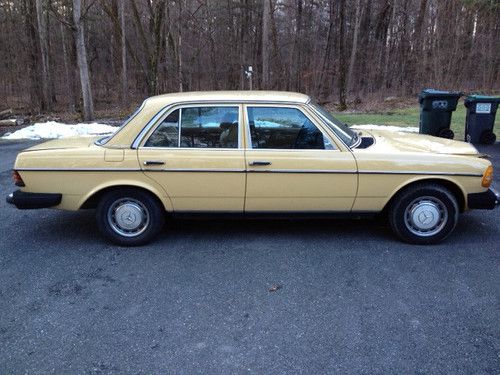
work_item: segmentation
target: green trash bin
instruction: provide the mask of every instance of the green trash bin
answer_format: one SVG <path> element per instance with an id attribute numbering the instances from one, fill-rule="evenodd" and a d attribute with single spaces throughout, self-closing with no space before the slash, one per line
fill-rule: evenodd
<path id="1" fill-rule="evenodd" d="M 496 136 L 493 131 L 497 109 L 500 102 L 500 96 L 469 95 L 464 102 L 465 106 L 467 109 L 465 131 L 465 141 L 472 143 L 494 144 L 496 140 Z"/>
<path id="2" fill-rule="evenodd" d="M 459 98 L 463 95 L 459 92 L 453 92 L 430 89 L 424 89 L 419 95 L 419 102 L 421 107 L 419 129 L 419 133 L 453 139 L 454 135 L 453 131 L 450 128 L 452 113 L 456 109 Z"/>

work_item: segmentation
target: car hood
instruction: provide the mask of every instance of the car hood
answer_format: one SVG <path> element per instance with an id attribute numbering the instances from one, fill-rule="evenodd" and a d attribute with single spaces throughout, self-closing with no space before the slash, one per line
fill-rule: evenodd
<path id="1" fill-rule="evenodd" d="M 362 130 L 362 135 L 369 134 L 375 138 L 375 144 L 371 147 L 381 150 L 404 152 L 424 152 L 440 154 L 469 155 L 474 156 L 479 154 L 476 148 L 470 144 L 465 142 L 441 138 L 433 136 L 414 133 L 402 132 L 396 132 L 384 130 Z"/>
<path id="2" fill-rule="evenodd" d="M 87 147 L 94 144 L 95 140 L 101 137 L 69 137 L 65 138 L 56 139 L 41 143 L 37 145 L 31 147 L 23 151 L 30 151 L 49 150 L 78 148 Z"/>

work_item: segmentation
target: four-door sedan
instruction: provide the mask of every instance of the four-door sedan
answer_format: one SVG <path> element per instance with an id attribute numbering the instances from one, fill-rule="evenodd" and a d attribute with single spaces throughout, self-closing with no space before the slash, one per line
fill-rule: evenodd
<path id="1" fill-rule="evenodd" d="M 96 208 L 98 226 L 104 235 L 117 244 L 129 246 L 145 244 L 162 230 L 166 214 L 187 214 L 216 213 L 276 215 L 370 214 L 385 213 L 396 235 L 408 242 L 423 244 L 435 243 L 447 237 L 454 229 L 460 212 L 469 209 L 494 209 L 498 204 L 498 194 L 491 188 L 493 165 L 470 144 L 423 135 L 382 131 L 357 131 L 346 126 L 305 95 L 285 92 L 248 91 L 198 92 L 170 94 L 149 98 L 114 135 L 98 139 L 80 138 L 54 140 L 24 150 L 18 155 L 13 172 L 14 183 L 22 188 L 9 195 L 7 201 L 22 209 L 51 207 L 68 210 Z"/>

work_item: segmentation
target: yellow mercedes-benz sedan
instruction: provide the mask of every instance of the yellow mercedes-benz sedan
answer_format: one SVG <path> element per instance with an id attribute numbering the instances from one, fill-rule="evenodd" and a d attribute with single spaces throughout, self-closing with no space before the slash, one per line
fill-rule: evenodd
<path id="1" fill-rule="evenodd" d="M 494 209 L 498 204 L 500 195 L 491 187 L 493 172 L 491 163 L 470 144 L 429 136 L 397 132 L 356 130 L 339 121 L 309 97 L 298 93 L 260 91 L 227 91 L 223 92 L 196 92 L 161 95 L 147 99 L 114 135 L 98 139 L 71 138 L 49 141 L 19 152 L 13 171 L 14 182 L 22 188 L 7 196 L 7 201 L 21 209 L 52 207 L 67 210 L 95 208 L 98 226 L 106 237 L 117 244 L 130 246 L 145 244 L 157 235 L 164 225 L 166 214 L 230 213 L 236 215 L 287 215 L 386 214 L 396 235 L 406 242 L 429 244 L 442 240 L 454 230 L 460 212 L 469 209 Z"/>

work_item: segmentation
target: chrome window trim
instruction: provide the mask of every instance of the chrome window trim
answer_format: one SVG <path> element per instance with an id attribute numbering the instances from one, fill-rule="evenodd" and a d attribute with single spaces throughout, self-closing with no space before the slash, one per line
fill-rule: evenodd
<path id="1" fill-rule="evenodd" d="M 208 100 L 199 100 L 197 101 L 181 101 L 169 104 L 164 107 L 158 111 L 156 115 L 151 118 L 141 130 L 134 139 L 130 147 L 132 149 L 137 149 L 142 142 L 144 137 L 149 131 L 156 123 L 161 116 L 170 108 L 189 105 L 194 105 L 192 106 L 207 104 L 222 105 L 220 104 L 236 105 L 240 106 L 246 104 L 260 104 L 258 103 L 266 104 L 289 105 L 297 105 L 304 104 L 301 102 L 276 101 L 254 100 Z M 306 103 L 308 103 L 312 100 L 310 98 Z"/>
<path id="2" fill-rule="evenodd" d="M 257 107 L 266 108 L 278 104 L 280 108 L 286 108 L 295 109 L 302 113 L 323 135 L 325 137 L 329 140 L 331 145 L 332 145 L 333 149 L 284 149 L 262 148 L 253 148 L 252 140 L 250 131 L 250 127 L 248 115 L 248 107 L 250 107 L 255 103 L 244 103 L 243 107 L 246 127 L 247 145 L 246 151 L 284 151 L 288 152 L 305 151 L 309 152 L 314 151 L 325 151 L 329 152 L 336 151 L 340 151 L 337 145 L 331 138 L 329 134 L 325 134 L 325 130 L 321 127 L 318 127 L 315 121 L 308 116 L 302 109 L 300 105 L 296 104 L 284 103 L 269 103 L 257 104 Z M 305 103 L 306 105 L 311 102 L 311 98 Z"/>
<path id="3" fill-rule="evenodd" d="M 326 149 L 269 149 L 263 148 L 259 149 L 245 148 L 244 151 L 265 152 L 295 152 L 309 153 L 314 152 L 323 152 L 327 153 L 336 152 L 341 152 L 341 150 L 337 149 L 330 149 L 332 150 Z"/>
<path id="4" fill-rule="evenodd" d="M 176 147 L 145 147 L 141 146 L 141 149 L 154 150 L 160 150 L 168 152 L 187 151 L 199 150 L 204 152 L 208 151 L 212 152 L 221 151 L 231 152 L 230 151 L 236 152 L 240 152 L 246 149 L 242 148 L 204 148 Z"/>
<path id="5" fill-rule="evenodd" d="M 241 119 L 241 110 L 242 112 L 241 104 L 237 103 L 232 103 L 220 102 L 222 103 L 200 105 L 196 103 L 195 104 L 179 105 L 175 104 L 168 109 L 171 109 L 162 113 L 162 115 L 157 118 L 154 125 L 150 127 L 150 131 L 145 132 L 144 137 L 148 134 L 150 134 L 148 138 L 143 142 L 139 142 L 138 145 L 143 144 L 141 147 L 145 149 L 177 150 L 180 149 L 192 150 L 196 149 L 203 150 L 219 150 L 223 149 L 228 150 L 237 150 L 241 149 L 241 126 L 242 128 Z M 186 108 L 196 108 L 199 107 L 226 107 L 237 108 L 238 112 L 238 143 L 237 147 L 229 148 L 219 148 L 209 147 L 205 148 L 201 147 L 180 147 L 181 143 L 182 119 L 182 110 Z M 154 132 L 161 124 L 163 120 L 176 110 L 179 110 L 178 129 L 178 147 L 165 147 L 155 146 L 153 147 L 144 145 Z"/>
<path id="6" fill-rule="evenodd" d="M 145 135 L 148 133 L 152 126 L 154 126 L 157 122 L 163 115 L 169 109 L 175 105 L 176 104 L 172 104 L 164 107 L 154 116 L 150 119 L 148 123 L 146 124 L 135 138 L 131 145 L 132 150 L 133 149 L 137 149 L 139 145 L 142 141 Z"/>

